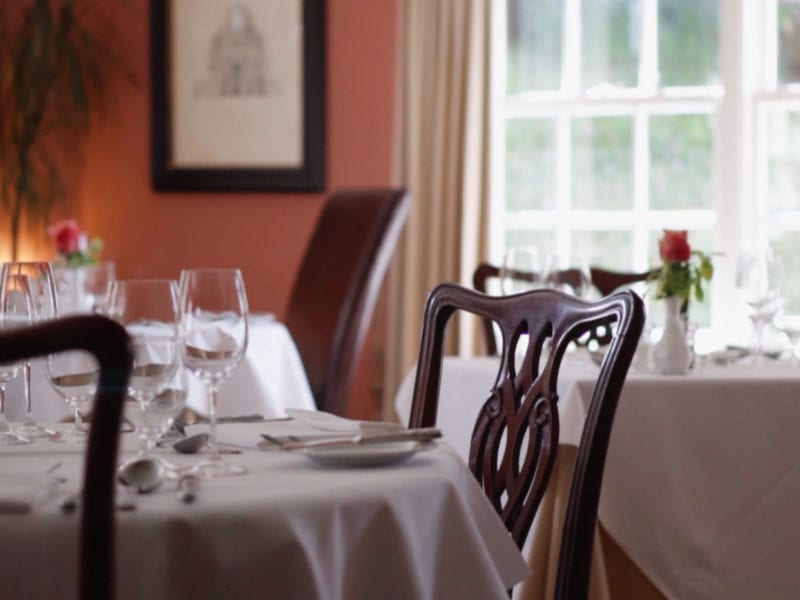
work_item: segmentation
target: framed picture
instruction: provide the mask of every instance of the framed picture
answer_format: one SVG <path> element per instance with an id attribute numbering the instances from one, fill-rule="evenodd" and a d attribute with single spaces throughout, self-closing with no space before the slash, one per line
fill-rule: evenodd
<path id="1" fill-rule="evenodd" d="M 324 0 L 151 0 L 152 122 L 152 176 L 154 188 L 161 190 L 303 191 L 324 189 L 325 145 L 324 56 Z"/>

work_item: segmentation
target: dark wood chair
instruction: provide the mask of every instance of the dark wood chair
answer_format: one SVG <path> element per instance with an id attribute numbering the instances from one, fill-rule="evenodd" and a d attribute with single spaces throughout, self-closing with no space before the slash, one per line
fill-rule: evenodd
<path id="1" fill-rule="evenodd" d="M 384 276 L 410 208 L 409 196 L 404 189 L 357 189 L 340 191 L 334 194 L 324 207 L 303 260 L 291 296 L 286 324 L 296 344 L 307 374 L 313 396 L 319 409 L 342 415 L 347 413 L 352 382 Z"/>
<path id="2" fill-rule="evenodd" d="M 605 459 L 618 399 L 644 324 L 644 307 L 642 299 L 629 289 L 590 303 L 546 288 L 505 297 L 490 296 L 447 282 L 435 288 L 427 300 L 409 427 L 428 427 L 436 424 L 445 334 L 448 321 L 455 311 L 462 310 L 499 323 L 503 342 L 497 378 L 477 418 L 471 441 L 469 467 L 521 549 L 540 503 L 552 471 L 559 438 L 558 395 L 557 383 L 561 361 L 569 343 L 601 323 L 616 321 L 615 334 L 608 347 L 600 369 L 582 435 L 570 494 L 559 559 L 556 599 L 586 599 L 596 517 Z M 517 345 L 525 332 L 530 341 L 520 365 L 515 358 Z M 552 341 L 547 351 L 546 340 Z"/>
<path id="3" fill-rule="evenodd" d="M 118 441 L 125 392 L 132 365 L 132 356 L 128 336 L 123 327 L 104 317 L 96 316 L 76 316 L 0 333 L 0 362 L 10 362 L 75 349 L 91 352 L 97 359 L 100 369 L 99 380 L 86 452 L 80 528 L 79 581 L 79 597 L 85 600 L 107 600 L 114 597 L 114 502 Z"/>
<path id="4" fill-rule="evenodd" d="M 590 267 L 590 271 L 593 285 L 600 291 L 601 295 L 606 296 L 611 294 L 622 286 L 630 285 L 634 283 L 646 281 L 651 277 L 652 271 L 638 272 L 622 272 L 609 270 L 597 267 Z"/>
<path id="5" fill-rule="evenodd" d="M 623 272 L 613 271 L 597 267 L 589 267 L 593 286 L 604 296 L 610 295 L 620 287 L 647 280 L 651 275 L 651 271 L 641 272 Z M 487 294 L 489 287 L 489 280 L 500 278 L 500 267 L 487 263 L 480 263 L 473 273 L 473 287 L 477 290 Z M 607 345 L 611 338 L 611 333 L 608 327 L 600 325 L 596 328 L 585 338 L 579 341 L 579 345 L 587 345 L 594 342 L 601 346 Z M 483 336 L 487 354 L 493 356 L 498 354 L 494 327 L 491 320 L 483 319 L 482 324 Z M 580 273 L 575 269 L 567 269 L 559 273 L 559 281 L 576 287 L 580 281 Z M 535 282 L 540 275 L 532 273 L 513 271 L 512 275 L 519 280 Z"/>

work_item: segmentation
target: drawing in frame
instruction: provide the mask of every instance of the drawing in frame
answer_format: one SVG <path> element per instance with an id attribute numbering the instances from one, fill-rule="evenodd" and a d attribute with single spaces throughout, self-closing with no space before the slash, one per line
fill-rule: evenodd
<path id="1" fill-rule="evenodd" d="M 317 191 L 324 188 L 325 154 L 324 0 L 151 0 L 152 134 L 152 183 L 156 190 Z"/>

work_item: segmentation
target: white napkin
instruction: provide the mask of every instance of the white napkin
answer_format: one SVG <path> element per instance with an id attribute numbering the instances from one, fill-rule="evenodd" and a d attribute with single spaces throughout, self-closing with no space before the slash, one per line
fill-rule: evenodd
<path id="1" fill-rule="evenodd" d="M 29 513 L 41 504 L 54 497 L 58 490 L 59 486 L 64 480 L 59 477 L 49 475 L 15 474 L 13 475 L 0 475 L 0 514 L 20 514 Z"/>
<path id="2" fill-rule="evenodd" d="M 211 326 L 205 328 L 197 329 L 192 331 L 185 341 L 186 345 L 205 351 L 222 352 L 236 352 L 241 345 L 237 337 L 218 326 Z"/>
<path id="3" fill-rule="evenodd" d="M 350 434 L 392 432 L 406 429 L 402 424 L 383 421 L 363 421 L 348 419 L 322 411 L 315 411 L 292 408 L 288 408 L 284 410 L 286 414 L 295 420 L 313 427 L 318 430 Z"/>

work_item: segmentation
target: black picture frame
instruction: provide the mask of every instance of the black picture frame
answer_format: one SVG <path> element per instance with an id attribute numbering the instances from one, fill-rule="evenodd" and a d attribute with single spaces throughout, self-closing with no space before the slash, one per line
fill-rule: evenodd
<path id="1" fill-rule="evenodd" d="M 280 0 L 284 2 L 297 1 L 302 11 L 302 56 L 299 62 L 302 68 L 301 116 L 302 130 L 294 142 L 301 146 L 299 163 L 290 166 L 268 163 L 243 166 L 182 164 L 173 157 L 174 136 L 172 78 L 176 76 L 175 67 L 169 57 L 176 40 L 172 21 L 175 12 L 173 4 L 182 0 L 151 0 L 152 154 L 152 185 L 157 190 L 220 191 L 272 191 L 299 192 L 324 190 L 325 182 L 325 28 L 324 0 Z M 245 4 L 256 6 L 264 0 L 246 0 Z M 224 147 L 224 141 L 216 140 L 220 147 Z"/>

